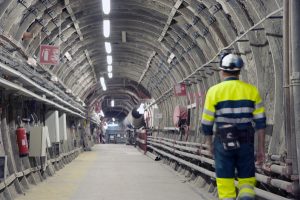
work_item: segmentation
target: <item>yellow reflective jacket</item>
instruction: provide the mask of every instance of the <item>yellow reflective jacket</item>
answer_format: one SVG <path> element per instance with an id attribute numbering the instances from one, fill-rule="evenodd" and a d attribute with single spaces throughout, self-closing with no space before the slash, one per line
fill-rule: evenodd
<path id="1" fill-rule="evenodd" d="M 205 135 L 213 135 L 213 126 L 215 122 L 218 127 L 228 124 L 234 124 L 240 129 L 246 129 L 252 126 L 252 122 L 255 122 L 256 129 L 261 129 L 266 127 L 266 120 L 265 111 L 262 100 L 256 87 L 252 85 L 239 80 L 234 77 L 229 77 L 222 82 L 210 88 L 207 93 L 201 122 L 203 131 Z"/>

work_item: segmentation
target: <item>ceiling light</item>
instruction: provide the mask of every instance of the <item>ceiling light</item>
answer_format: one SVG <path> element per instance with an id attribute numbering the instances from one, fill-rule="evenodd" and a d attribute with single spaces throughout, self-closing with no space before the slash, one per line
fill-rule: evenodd
<path id="1" fill-rule="evenodd" d="M 108 77 L 111 79 L 113 76 L 112 72 L 110 72 L 109 74 L 108 72 Z"/>
<path id="2" fill-rule="evenodd" d="M 115 118 L 112 118 L 112 121 L 115 122 Z"/>
<path id="3" fill-rule="evenodd" d="M 111 8 L 110 4 L 110 0 L 102 0 L 102 5 L 103 13 L 107 15 L 110 13 Z"/>
<path id="4" fill-rule="evenodd" d="M 111 43 L 107 42 L 105 42 L 105 48 L 107 53 L 110 54 L 112 52 Z"/>
<path id="5" fill-rule="evenodd" d="M 108 72 L 112 72 L 112 65 L 108 65 L 108 69 L 107 67 Z"/>
<path id="6" fill-rule="evenodd" d="M 126 35 L 126 31 L 122 31 L 122 43 L 126 43 L 127 40 Z"/>
<path id="7" fill-rule="evenodd" d="M 112 64 L 112 57 L 113 56 L 109 55 L 107 57 L 107 64 L 110 65 Z"/>
<path id="8" fill-rule="evenodd" d="M 175 57 L 174 53 L 171 53 L 169 57 L 167 62 L 170 64 L 174 58 Z"/>
<path id="9" fill-rule="evenodd" d="M 105 85 L 105 81 L 104 77 L 100 77 L 100 82 L 102 86 Z"/>
<path id="10" fill-rule="evenodd" d="M 100 77 L 100 82 L 103 90 L 106 91 L 107 90 L 104 77 Z"/>
<path id="11" fill-rule="evenodd" d="M 103 23 L 103 31 L 104 37 L 108 38 L 110 35 L 110 20 L 104 20 Z"/>
<path id="12" fill-rule="evenodd" d="M 115 105 L 115 104 L 114 100 L 111 100 L 111 107 L 114 107 Z"/>
<path id="13" fill-rule="evenodd" d="M 68 52 L 67 52 L 64 54 L 66 58 L 70 61 L 72 60 L 72 57 L 70 53 Z"/>

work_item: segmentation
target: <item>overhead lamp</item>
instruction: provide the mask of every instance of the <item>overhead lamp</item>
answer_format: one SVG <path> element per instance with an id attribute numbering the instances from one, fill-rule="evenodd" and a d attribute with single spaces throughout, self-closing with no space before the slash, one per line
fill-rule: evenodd
<path id="1" fill-rule="evenodd" d="M 113 76 L 112 72 L 109 72 L 108 75 L 109 78 L 111 79 Z"/>
<path id="2" fill-rule="evenodd" d="M 171 53 L 167 61 L 169 64 L 171 63 L 175 56 L 175 54 L 173 53 Z"/>
<path id="3" fill-rule="evenodd" d="M 107 15 L 109 14 L 111 9 L 110 0 L 102 0 L 102 5 L 103 13 Z"/>
<path id="4" fill-rule="evenodd" d="M 127 35 L 126 32 L 127 31 L 122 31 L 122 43 L 126 43 L 127 39 L 127 36 L 125 35 Z"/>
<path id="5" fill-rule="evenodd" d="M 107 90 L 104 77 L 100 77 L 100 83 L 102 87 L 102 88 L 105 92 Z"/>
<path id="6" fill-rule="evenodd" d="M 112 121 L 115 122 L 115 118 L 112 118 Z"/>
<path id="7" fill-rule="evenodd" d="M 106 85 L 105 85 L 102 87 L 104 92 L 105 90 L 106 92 L 107 88 Z"/>
<path id="8" fill-rule="evenodd" d="M 114 100 L 111 100 L 111 107 L 114 107 L 115 105 L 115 104 Z"/>
<path id="9" fill-rule="evenodd" d="M 108 65 L 108 69 L 107 67 L 108 72 L 112 72 L 112 65 Z"/>
<path id="10" fill-rule="evenodd" d="M 66 58 L 70 61 L 72 60 L 72 57 L 70 53 L 68 52 L 67 52 L 64 54 Z"/>
<path id="11" fill-rule="evenodd" d="M 105 48 L 107 53 L 110 54 L 112 52 L 111 43 L 107 42 L 105 42 Z"/>
<path id="12" fill-rule="evenodd" d="M 104 20 L 103 23 L 103 33 L 105 38 L 108 38 L 110 35 L 110 20 Z"/>
<path id="13" fill-rule="evenodd" d="M 112 64 L 112 57 L 113 56 L 109 55 L 107 57 L 107 64 L 110 65 Z"/>
<path id="14" fill-rule="evenodd" d="M 100 77 L 100 80 L 101 86 L 105 85 L 105 81 L 104 77 Z"/>

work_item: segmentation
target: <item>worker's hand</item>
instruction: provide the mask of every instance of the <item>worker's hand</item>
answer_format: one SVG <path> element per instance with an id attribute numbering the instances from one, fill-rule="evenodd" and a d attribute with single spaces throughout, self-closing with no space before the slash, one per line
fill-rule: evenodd
<path id="1" fill-rule="evenodd" d="M 265 160 L 265 154 L 264 150 L 259 150 L 256 154 L 256 163 L 255 164 L 257 168 L 262 168 L 262 166 Z"/>
<path id="2" fill-rule="evenodd" d="M 258 149 L 256 155 L 256 163 L 255 163 L 257 168 L 262 168 L 262 166 L 265 160 L 265 129 L 259 129 L 258 131 L 257 129 L 258 141 Z"/>
<path id="3" fill-rule="evenodd" d="M 205 145 L 207 145 L 207 151 L 211 154 L 209 155 L 213 157 L 214 153 L 214 150 L 212 140 L 212 136 L 206 136 L 205 139 Z"/>
<path id="4" fill-rule="evenodd" d="M 208 147 L 205 149 L 209 152 L 209 156 L 213 157 L 214 155 L 214 147 L 212 143 L 208 141 L 204 144 Z"/>
<path id="5" fill-rule="evenodd" d="M 214 146 L 211 144 L 209 144 L 207 149 L 209 152 L 211 157 L 215 156 L 214 155 Z"/>

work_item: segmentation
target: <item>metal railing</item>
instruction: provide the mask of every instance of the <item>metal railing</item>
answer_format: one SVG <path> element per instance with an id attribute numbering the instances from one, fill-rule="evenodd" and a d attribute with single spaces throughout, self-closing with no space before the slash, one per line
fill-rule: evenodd
<path id="1" fill-rule="evenodd" d="M 215 166 L 215 162 L 211 156 L 210 152 L 206 149 L 208 145 L 197 143 L 178 141 L 171 139 L 161 137 L 157 137 L 147 136 L 147 148 L 162 156 L 172 160 L 193 170 L 195 170 L 212 178 L 216 178 L 214 170 Z M 285 180 L 288 178 L 282 176 L 282 170 L 284 170 L 284 166 L 276 165 L 273 164 L 273 166 L 267 169 L 271 169 L 266 174 L 256 173 L 256 178 L 259 183 L 273 188 L 277 188 L 276 191 L 284 191 L 291 196 L 294 196 L 298 188 L 296 183 L 291 181 Z M 271 192 L 257 188 L 255 188 L 257 196 L 272 200 L 277 199 L 289 199 Z M 280 178 L 273 178 L 278 177 Z"/>

